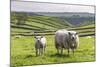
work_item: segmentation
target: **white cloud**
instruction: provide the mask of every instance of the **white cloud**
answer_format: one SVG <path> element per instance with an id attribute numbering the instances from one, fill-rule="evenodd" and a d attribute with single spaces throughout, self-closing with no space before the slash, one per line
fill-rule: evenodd
<path id="1" fill-rule="evenodd" d="M 95 4 L 95 0 L 21 0 L 24 1 L 34 1 L 47 2 L 51 2 L 62 3 L 66 3 L 79 4 L 83 4 L 90 5 L 94 5 Z"/>
<path id="2" fill-rule="evenodd" d="M 53 4 L 49 3 L 45 3 L 33 2 L 28 2 L 16 1 L 12 1 L 11 4 L 11 10 L 14 11 L 20 11 L 33 12 L 87 12 L 94 13 L 94 8 L 96 7 L 90 6 L 85 6 L 73 5 L 59 4 L 55 4 L 51 3 Z"/>

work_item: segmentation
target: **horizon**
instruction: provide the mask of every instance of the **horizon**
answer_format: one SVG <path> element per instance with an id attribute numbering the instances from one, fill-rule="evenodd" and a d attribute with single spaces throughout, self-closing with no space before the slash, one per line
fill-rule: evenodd
<path id="1" fill-rule="evenodd" d="M 31 13 L 88 13 L 90 12 L 28 12 Z M 27 12 L 25 11 L 10 11 L 13 12 Z M 89 13 L 91 14 L 95 14 L 96 13 Z"/>

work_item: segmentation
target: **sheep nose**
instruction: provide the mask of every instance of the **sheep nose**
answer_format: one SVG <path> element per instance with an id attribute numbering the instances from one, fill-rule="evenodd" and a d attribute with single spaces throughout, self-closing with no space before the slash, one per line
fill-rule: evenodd
<path id="1" fill-rule="evenodd" d="M 73 40 L 76 38 L 72 37 L 72 41 Z"/>
<path id="2" fill-rule="evenodd" d="M 39 41 L 38 39 L 37 41 Z"/>

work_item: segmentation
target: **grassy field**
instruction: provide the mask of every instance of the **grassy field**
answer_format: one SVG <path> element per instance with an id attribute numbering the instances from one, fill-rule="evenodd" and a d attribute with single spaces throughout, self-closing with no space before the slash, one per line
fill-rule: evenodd
<path id="1" fill-rule="evenodd" d="M 56 52 L 57 54 L 54 44 L 54 35 L 49 35 L 51 36 L 46 36 L 48 44 L 47 42 L 46 53 L 46 54 L 41 57 L 40 56 L 36 57 L 35 53 L 34 42 L 34 37 L 32 36 L 23 36 L 20 38 L 15 38 L 13 35 L 11 38 L 11 66 L 19 66 L 30 65 L 45 64 L 50 64 L 59 63 L 63 63 L 78 62 L 93 61 L 95 61 L 95 38 L 93 37 L 90 38 L 86 37 L 80 37 L 80 45 L 78 49 L 76 50 L 74 56 L 71 52 L 69 57 L 67 54 L 67 50 L 65 48 L 64 53 L 63 55 L 57 55 Z"/>
<path id="2" fill-rule="evenodd" d="M 16 29 L 11 29 L 11 30 L 13 32 L 13 31 L 18 31 L 19 32 L 19 31 L 23 31 L 24 29 L 23 29 L 23 26 L 24 28 L 29 28 L 29 29 L 25 29 L 25 30 L 33 29 L 33 30 L 36 29 L 36 30 L 40 30 L 41 28 L 42 30 L 57 30 L 57 29 L 62 29 L 69 27 L 72 25 L 69 23 L 67 21 L 65 22 L 65 20 L 56 17 L 49 17 L 49 16 L 32 16 L 31 18 L 28 19 L 28 21 L 26 21 L 24 25 L 16 25 L 16 23 L 15 22 L 11 22 L 11 26 L 15 26 Z M 18 27 L 21 27 L 21 28 L 18 28 Z M 19 29 L 17 30 L 17 29 Z M 13 27 L 12 27 L 13 28 Z M 23 30 L 22 29 L 23 29 Z M 31 30 L 32 31 L 32 30 Z"/>
<path id="3" fill-rule="evenodd" d="M 34 36 L 21 36 L 22 34 L 27 35 L 33 35 L 33 31 L 49 31 L 47 30 L 52 31 L 53 29 L 53 32 L 42 32 L 45 34 L 54 34 L 56 30 L 61 29 L 66 29 L 70 28 L 69 29 L 73 27 L 73 25 L 63 19 L 61 19 L 57 17 L 41 16 L 31 16 L 25 23 L 21 25 L 17 25 L 14 20 L 12 20 L 11 25 L 11 65 L 12 67 L 15 66 L 22 66 L 42 64 L 48 64 L 63 63 L 80 62 L 91 61 L 95 61 L 95 40 L 94 36 L 88 37 L 80 37 L 80 45 L 78 49 L 76 49 L 74 56 L 71 51 L 70 56 L 67 55 L 67 49 L 64 50 L 64 54 L 62 55 L 58 55 L 56 49 L 55 50 L 54 40 L 55 42 L 54 38 L 54 35 L 50 35 L 46 36 L 47 40 L 46 54 L 41 57 L 40 56 L 36 57 L 35 53 L 34 42 Z M 88 34 L 94 34 L 95 32 L 95 28 L 94 30 L 95 25 L 93 24 L 90 25 L 77 27 L 73 28 L 75 29 L 73 30 L 79 32 L 79 36 L 81 34 L 85 35 Z M 16 38 L 16 36 L 20 36 L 20 38 Z M 74 28 L 76 28 L 80 29 L 78 30 Z M 88 29 L 83 29 L 85 28 L 90 28 Z M 38 33 L 41 34 L 43 33 Z M 91 28 L 92 27 L 94 28 Z"/>

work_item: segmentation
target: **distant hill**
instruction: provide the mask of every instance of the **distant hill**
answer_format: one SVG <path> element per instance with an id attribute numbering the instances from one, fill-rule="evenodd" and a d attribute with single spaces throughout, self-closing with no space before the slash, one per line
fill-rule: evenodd
<path id="1" fill-rule="evenodd" d="M 71 28 L 75 30 L 74 28 L 86 28 L 88 27 L 89 29 L 77 30 L 75 31 L 80 32 L 80 34 L 94 34 L 94 29 L 95 25 L 94 23 L 95 17 L 82 17 L 74 15 L 75 16 L 67 17 L 62 16 L 64 17 L 60 16 L 60 17 L 49 16 L 39 15 L 40 14 L 29 12 L 31 13 L 25 12 L 11 12 L 11 35 L 26 35 L 24 36 L 29 35 L 33 35 L 34 30 L 35 32 L 42 31 L 47 31 L 46 34 L 53 34 L 54 32 L 55 31 L 59 29 L 69 29 Z M 18 19 L 20 20 L 18 23 Z M 43 34 L 41 33 L 40 33 L 38 34 Z M 20 23 L 22 24 L 17 24 Z M 24 20 L 24 24 L 23 22 Z"/>
<path id="2" fill-rule="evenodd" d="M 94 23 L 95 19 L 95 14 L 93 13 L 79 12 L 35 12 L 36 14 L 41 15 L 47 16 L 60 17 L 60 18 L 65 20 L 69 22 L 71 24 L 75 26 L 85 25 L 92 24 Z"/>
<path id="3" fill-rule="evenodd" d="M 28 13 L 26 14 L 33 16 L 31 15 L 35 16 L 33 15 L 38 15 L 43 16 L 41 15 L 47 16 L 60 17 L 70 17 L 74 16 L 87 17 L 94 17 L 96 15 L 93 13 L 81 12 L 14 12 L 17 13 Z"/>
<path id="4" fill-rule="evenodd" d="M 58 20 L 59 18 L 59 22 L 61 19 L 62 23 L 64 20 L 65 24 L 67 21 L 67 25 L 68 23 L 74 26 L 78 26 L 83 25 L 93 24 L 95 21 L 95 14 L 91 13 L 81 12 L 14 12 L 14 13 L 18 14 L 22 14 L 23 13 L 28 15 L 29 16 L 41 16 L 45 17 L 43 16 L 52 17 L 54 18 L 55 16 Z M 13 14 L 13 12 L 11 13 Z"/>
<path id="5" fill-rule="evenodd" d="M 73 16 L 71 17 L 60 17 L 60 18 L 65 20 L 69 22 L 71 24 L 75 26 L 86 25 L 90 24 L 94 24 L 95 22 L 95 17 L 81 17 Z"/>
<path id="6" fill-rule="evenodd" d="M 36 14 L 48 16 L 60 17 L 64 17 L 62 16 L 67 17 L 75 16 L 86 17 L 94 17 L 96 15 L 92 13 L 80 12 L 35 12 Z"/>

